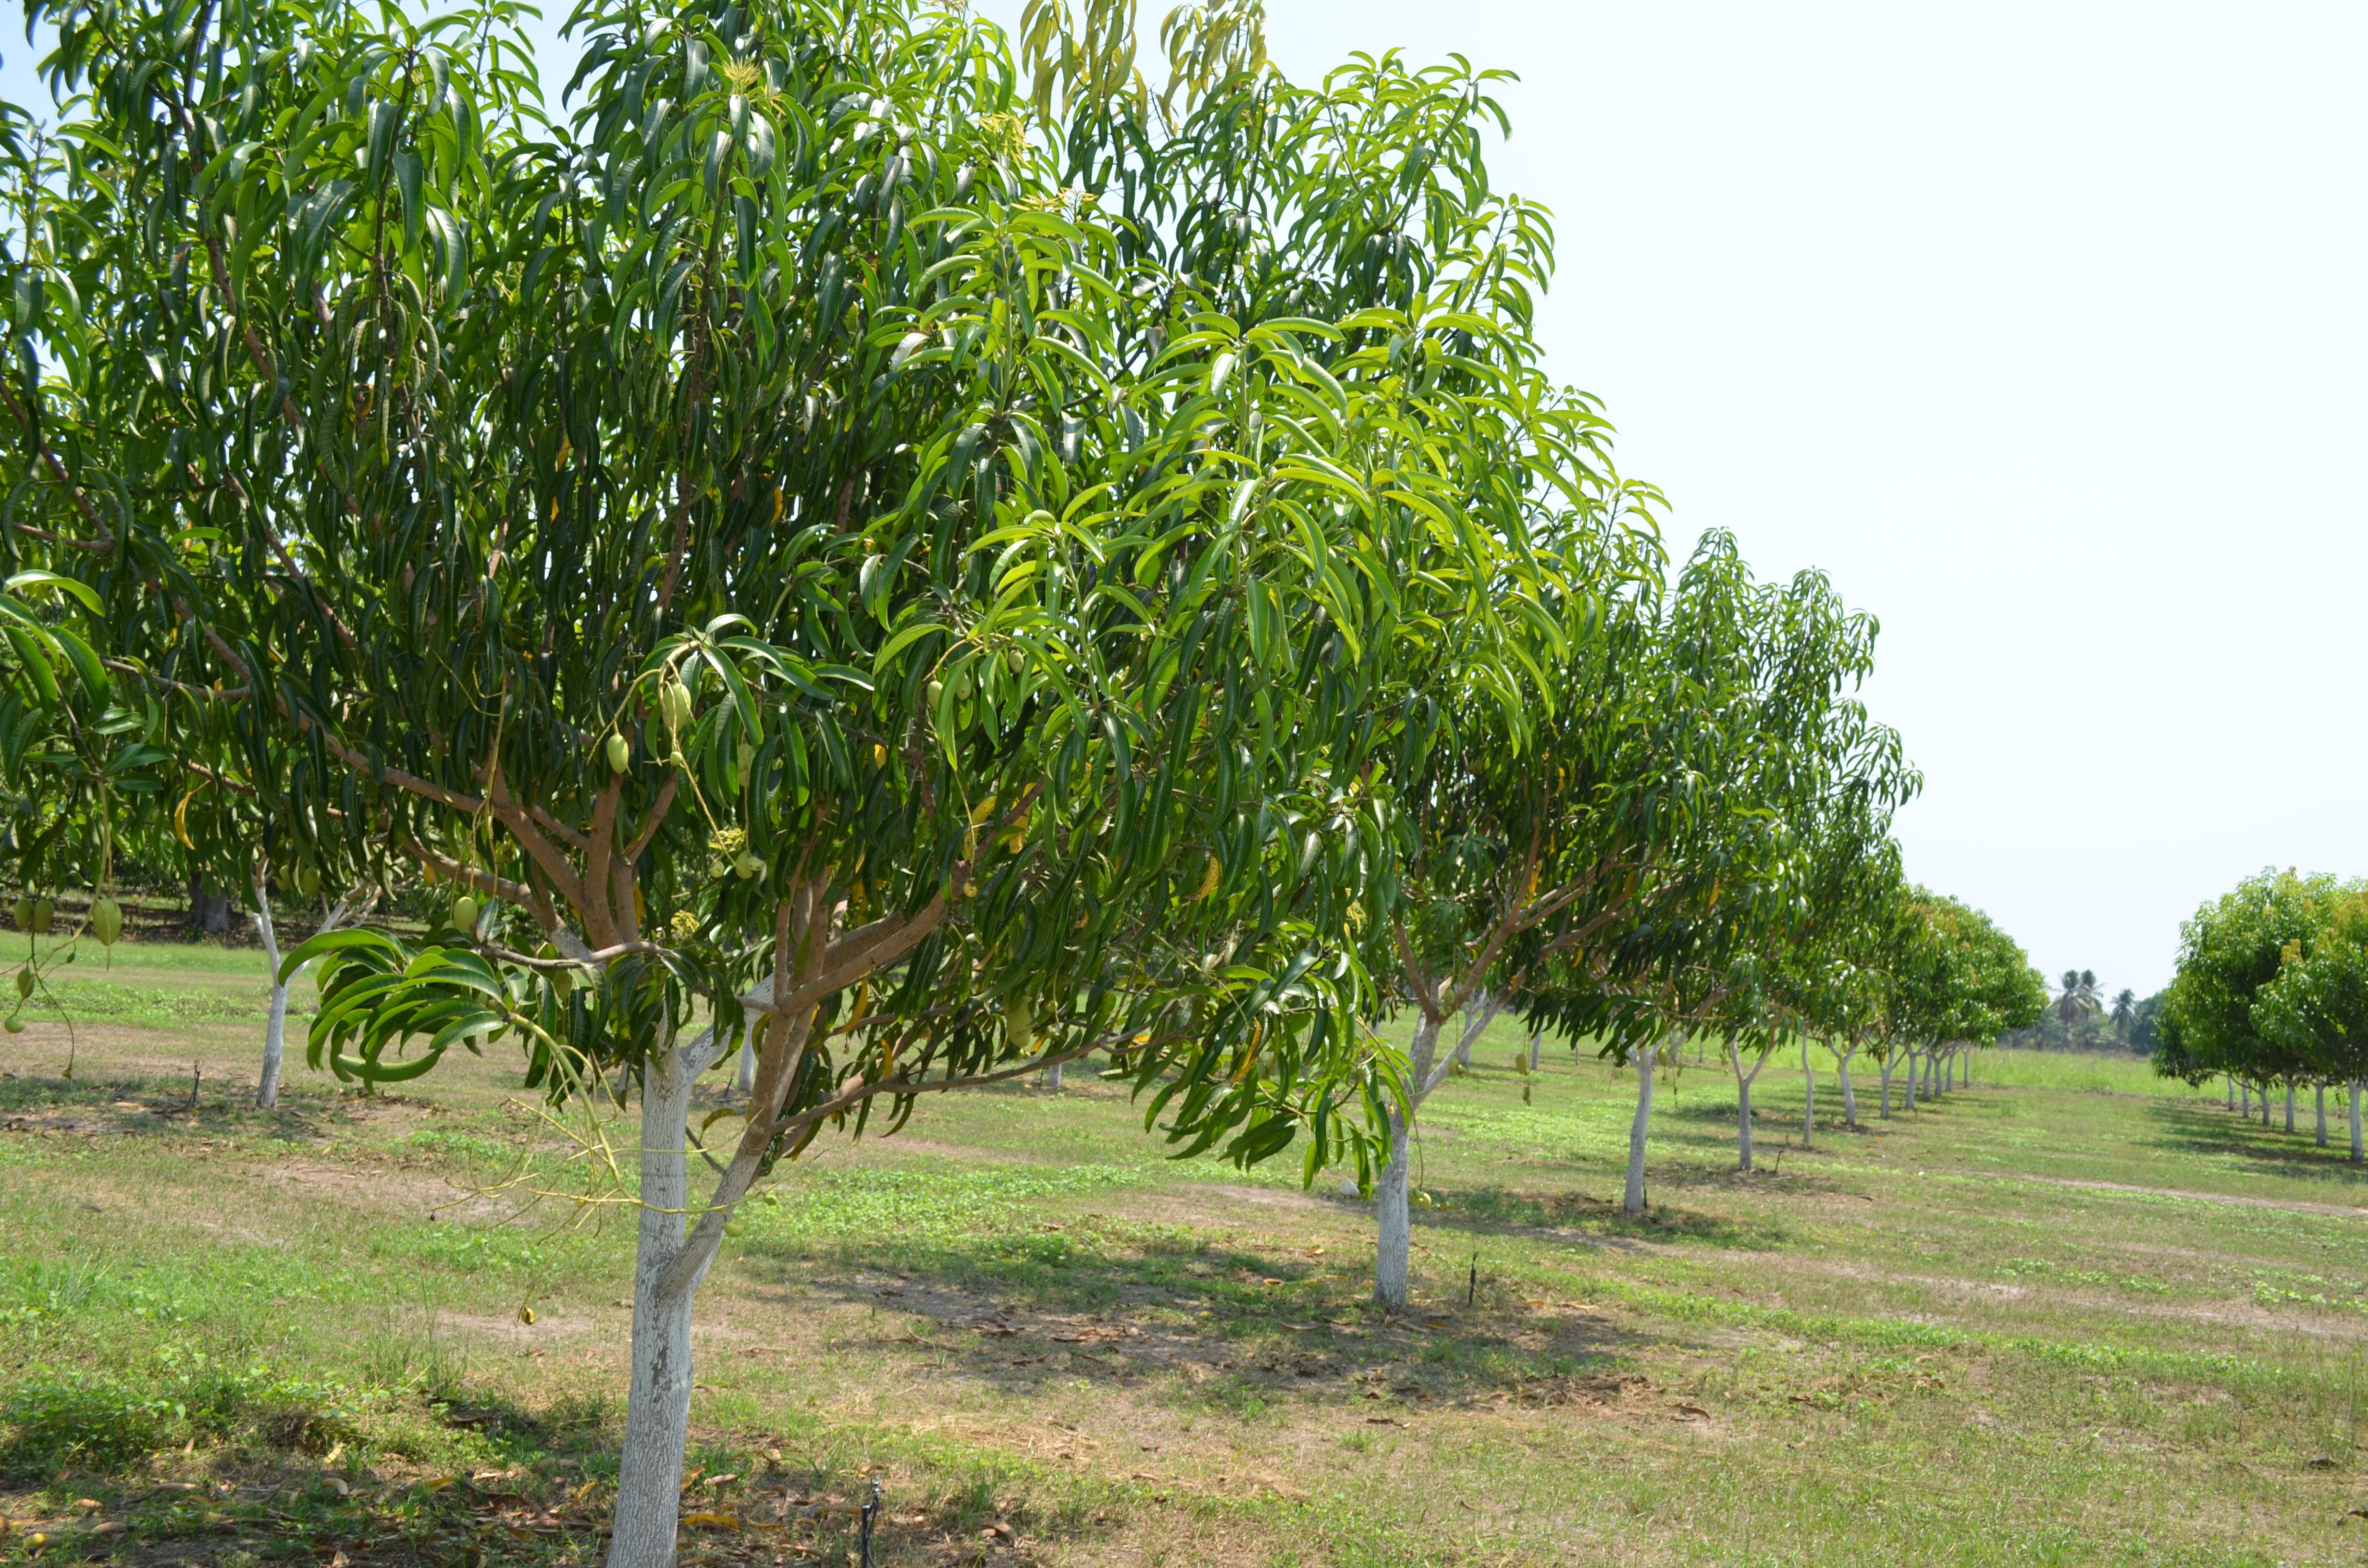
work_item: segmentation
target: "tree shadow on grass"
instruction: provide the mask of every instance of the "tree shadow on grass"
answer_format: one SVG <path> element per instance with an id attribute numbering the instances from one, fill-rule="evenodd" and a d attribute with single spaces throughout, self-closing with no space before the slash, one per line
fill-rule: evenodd
<path id="1" fill-rule="evenodd" d="M 251 1086 L 222 1088 L 188 1078 L 113 1074 L 90 1078 L 25 1074 L 0 1075 L 0 1129 L 131 1136 L 258 1136 L 309 1142 L 324 1136 L 342 1102 L 335 1094 L 306 1085 L 288 1085 L 276 1109 L 265 1110 L 253 1105 Z"/>
<path id="2" fill-rule="evenodd" d="M 1580 1239 L 1591 1244 L 1630 1248 L 1639 1244 L 1689 1244 L 1751 1251 L 1775 1251 L 1793 1238 L 1786 1226 L 1762 1218 L 1741 1218 L 1664 1204 L 1651 1207 L 1644 1217 L 1629 1217 L 1622 1205 L 1579 1193 L 1527 1191 L 1493 1186 L 1461 1187 L 1435 1186 L 1428 1189 L 1446 1198 L 1446 1207 L 1421 1212 L 1419 1221 L 1425 1227 L 1477 1234 L 1521 1236 L 1547 1233 L 1554 1239 Z M 1706 1173 L 1689 1173 L 1685 1178 L 1660 1176 L 1656 1185 L 1704 1186 Z"/>
<path id="3" fill-rule="evenodd" d="M 1543 1403 L 1572 1396 L 1634 1337 L 1598 1315 L 1538 1314 L 1504 1281 L 1484 1281 L 1467 1308 L 1464 1278 L 1450 1279 L 1452 1304 L 1391 1315 L 1370 1302 L 1370 1273 L 1304 1253 L 1291 1258 L 1195 1237 L 1189 1233 L 1087 1216 L 1053 1233 L 985 1234 L 959 1239 L 825 1243 L 770 1259 L 772 1280 L 757 1288 L 787 1314 L 800 1311 L 795 1297 L 771 1287 L 794 1283 L 901 1320 L 879 1337 L 883 1350 L 925 1353 L 939 1364 L 1022 1398 L 1066 1380 L 1142 1389 L 1166 1403 L 1251 1415 L 1283 1399 L 1325 1404 L 1388 1400 L 1427 1405 L 1506 1398 Z M 758 1255 L 751 1251 L 739 1267 L 760 1279 Z M 777 1352 L 758 1346 L 742 1353 L 759 1358 Z"/>
<path id="4" fill-rule="evenodd" d="M 2298 1106 L 2296 1131 L 2289 1135 L 2282 1131 L 2282 1119 L 2268 1131 L 2226 1111 L 2174 1102 L 2146 1107 L 2157 1131 L 2132 1139 L 2133 1145 L 2192 1158 L 2198 1155 L 2245 1159 L 2257 1174 L 2328 1183 L 2348 1189 L 2344 1196 L 2368 1198 L 2368 1168 L 2350 1161 L 2348 1130 L 2339 1128 L 2330 1114 L 2330 1143 L 2323 1150 L 2313 1143 L 2313 1122 Z"/>

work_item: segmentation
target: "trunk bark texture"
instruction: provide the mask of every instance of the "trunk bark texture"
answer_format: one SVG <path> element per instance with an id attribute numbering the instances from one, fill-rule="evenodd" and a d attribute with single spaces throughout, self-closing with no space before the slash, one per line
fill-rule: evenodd
<path id="1" fill-rule="evenodd" d="M 1853 1045 L 1849 1051 L 1839 1054 L 1837 1060 L 1838 1074 L 1847 1126 L 1855 1131 L 1858 1126 L 1853 1088 L 1850 1074 L 1850 1066 L 1858 1048 Z"/>
<path id="2" fill-rule="evenodd" d="M 2326 1106 L 2326 1085 L 2322 1079 L 2315 1085 L 2316 1116 L 2316 1145 L 2320 1148 L 2327 1148 L 2328 1142 Z"/>
<path id="3" fill-rule="evenodd" d="M 1623 1207 L 1628 1216 L 1642 1216 L 1645 1202 L 1645 1154 L 1654 1089 L 1653 1053 L 1648 1050 L 1635 1061 L 1639 1079 L 1637 1106 L 1632 1127 Z"/>
<path id="4" fill-rule="evenodd" d="M 755 1028 L 753 1025 L 744 1040 L 738 1057 L 736 1079 L 737 1091 L 745 1097 L 753 1095 L 757 1057 Z"/>

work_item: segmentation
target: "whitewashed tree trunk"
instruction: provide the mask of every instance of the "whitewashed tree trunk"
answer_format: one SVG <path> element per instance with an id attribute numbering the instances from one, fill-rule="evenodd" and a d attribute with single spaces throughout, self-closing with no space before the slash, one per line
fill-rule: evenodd
<path id="1" fill-rule="evenodd" d="M 1398 1310 L 1407 1306 L 1410 1241 L 1410 1210 L 1408 1198 L 1410 1142 L 1407 1120 L 1402 1109 L 1393 1108 L 1389 1123 L 1391 1155 L 1376 1187 L 1378 1237 L 1374 1300 L 1386 1309 Z"/>
<path id="2" fill-rule="evenodd" d="M 2326 1105 L 2326 1082 L 2322 1079 L 2315 1082 L 2316 1117 L 2316 1145 L 2320 1148 L 2327 1148 L 2328 1142 Z"/>
<path id="3" fill-rule="evenodd" d="M 1754 1171 L 1754 1149 L 1750 1090 L 1759 1071 L 1764 1067 L 1767 1058 L 1763 1053 L 1748 1074 L 1743 1070 L 1738 1044 L 1731 1038 L 1727 1042 L 1727 1049 L 1738 1085 L 1738 1129 L 1739 1170 L 1748 1173 Z"/>
<path id="4" fill-rule="evenodd" d="M 608 1568 L 670 1568 L 676 1559 L 676 1537 L 693 1377 L 690 1339 L 693 1299 L 714 1249 L 685 1276 L 676 1271 L 688 1242 L 689 1191 L 686 1126 L 697 1066 L 666 1040 L 651 1055 L 643 1079 L 639 1199 L 630 1391 Z M 670 1274 L 680 1282 L 664 1289 Z"/>
<path id="5" fill-rule="evenodd" d="M 254 922 L 269 967 L 271 981 L 262 1065 L 255 1103 L 259 1108 L 275 1109 L 282 1078 L 285 1029 L 290 989 L 296 975 L 284 983 L 278 973 L 282 960 L 268 896 L 268 874 L 259 868 L 256 884 L 256 908 Z M 349 917 L 359 917 L 375 904 L 375 894 L 356 891 L 331 907 L 318 929 L 321 933 L 339 929 Z"/>
<path id="6" fill-rule="evenodd" d="M 1807 1039 L 1804 1036 L 1801 1042 L 1801 1057 L 1804 1076 L 1804 1150 L 1814 1147 L 1814 1108 L 1816 1082 Z"/>
<path id="7" fill-rule="evenodd" d="M 2363 1156 L 2362 1106 L 2362 1083 L 2361 1079 L 2353 1078 L 2348 1085 L 2349 1112 L 2348 1117 L 2351 1146 L 2350 1158 L 2354 1163 L 2362 1162 Z"/>
<path id="8" fill-rule="evenodd" d="M 1637 1106 L 1633 1121 L 1623 1202 L 1624 1212 L 1633 1217 L 1644 1214 L 1645 1199 L 1645 1156 L 1654 1089 L 1654 1052 L 1649 1047 L 1635 1059 L 1638 1080 Z"/>
<path id="9" fill-rule="evenodd" d="M 1042 1074 L 1043 1086 L 1048 1090 L 1058 1091 L 1062 1086 L 1062 1075 L 1064 1063 L 1056 1062 L 1045 1068 Z"/>
<path id="10" fill-rule="evenodd" d="M 1422 1103 L 1445 1077 L 1457 1055 L 1467 1059 L 1472 1043 L 1496 1017 L 1502 1000 L 1481 992 L 1463 1028 L 1455 1052 L 1447 1060 L 1438 1060 L 1438 1033 L 1454 1015 L 1447 1012 L 1435 1018 L 1426 1014 L 1417 1024 L 1408 1051 L 1409 1104 L 1392 1111 L 1392 1161 L 1383 1172 L 1377 1198 L 1377 1247 L 1374 1297 L 1384 1307 L 1400 1308 L 1407 1304 L 1408 1254 L 1410 1247 L 1407 1164 L 1411 1122 Z"/>
<path id="11" fill-rule="evenodd" d="M 1858 1127 L 1853 1089 L 1850 1073 L 1850 1062 L 1860 1047 L 1854 1041 L 1847 1051 L 1837 1053 L 1838 1076 L 1844 1109 L 1846 1125 L 1853 1131 Z"/>
<path id="12" fill-rule="evenodd" d="M 2224 1075 L 2224 1085 L 2226 1089 L 2226 1108 L 2232 1111 L 2237 1109 L 2237 1093 L 2236 1083 L 2232 1075 Z"/>
<path id="13" fill-rule="evenodd" d="M 757 1057 L 755 1028 L 752 1027 L 744 1038 L 737 1062 L 736 1082 L 737 1090 L 744 1098 L 753 1095 Z"/>
<path id="14" fill-rule="evenodd" d="M 2250 1121 L 2252 1098 L 2249 1083 L 2238 1082 L 2237 1092 L 2240 1097 L 2240 1113 L 2242 1117 Z"/>
<path id="15" fill-rule="evenodd" d="M 267 865 L 258 859 L 255 885 L 256 906 L 253 920 L 269 968 L 270 984 L 263 1057 L 256 1099 L 256 1107 L 267 1110 L 276 1108 L 281 1078 L 289 986 L 279 974 L 281 960 L 270 903 Z"/>
<path id="16" fill-rule="evenodd" d="M 1878 1060 L 1882 1085 L 1879 1118 L 1887 1120 L 1891 1115 L 1891 1089 L 1895 1064 L 1892 1051 L 1887 1050 Z"/>
<path id="17" fill-rule="evenodd" d="M 1919 1053 L 1912 1049 L 1907 1052 L 1908 1071 L 1904 1081 L 1904 1109 L 1912 1112 L 1916 1106 L 1918 1080 L 1919 1070 Z"/>

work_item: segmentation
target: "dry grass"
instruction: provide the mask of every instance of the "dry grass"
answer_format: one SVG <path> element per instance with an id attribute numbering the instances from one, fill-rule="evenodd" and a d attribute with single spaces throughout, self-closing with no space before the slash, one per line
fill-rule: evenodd
<path id="1" fill-rule="evenodd" d="M 1524 1106 L 1507 1032 L 1426 1113 L 1418 1182 L 1441 1206 L 1417 1214 L 1419 1314 L 1394 1321 L 1369 1308 L 1370 1210 L 1289 1174 L 1165 1164 L 1121 1095 L 1100 1085 L 1019 1089 L 925 1109 L 911 1139 L 831 1147 L 791 1173 L 721 1261 L 700 1303 L 697 1506 L 722 1524 L 687 1533 L 687 1561 L 841 1561 L 854 1527 L 831 1508 L 883 1483 L 879 1562 L 1184 1564 L 2355 1562 L 2367 1538 L 2357 1444 L 2368 1292 L 2368 1180 L 2340 1159 L 2111 1062 L 1985 1062 L 1982 1085 L 1894 1120 L 1800 1144 L 1798 1070 L 1761 1079 L 1760 1176 L 1734 1174 L 1732 1082 L 1690 1066 L 1656 1122 L 1651 1216 L 1632 1223 L 1613 1210 L 1633 1085 L 1593 1062 L 1550 1061 Z M 500 1063 L 466 1062 L 401 1097 L 341 1102 L 301 1071 L 279 1116 L 238 1108 L 253 1030 L 236 1017 L 169 1028 L 114 1023 L 81 1031 L 71 1084 L 55 1025 L 17 1037 L 0 1089 L 0 1397 L 1 1512 L 49 1520 L 127 1561 L 264 1559 L 281 1549 L 323 1562 L 590 1562 L 624 1378 L 625 1213 L 520 1215 L 472 1192 L 536 1142 Z M 188 1061 L 208 1086 L 188 1110 Z"/>

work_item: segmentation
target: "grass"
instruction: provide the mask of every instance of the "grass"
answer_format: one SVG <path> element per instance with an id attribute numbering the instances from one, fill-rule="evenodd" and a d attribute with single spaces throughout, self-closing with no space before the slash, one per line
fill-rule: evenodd
<path id="1" fill-rule="evenodd" d="M 1755 1089 L 1760 1173 L 1734 1172 L 1735 1089 L 1715 1063 L 1684 1066 L 1657 1103 L 1646 1218 L 1616 1210 L 1634 1080 L 1598 1062 L 1550 1056 L 1524 1104 L 1515 1031 L 1499 1027 L 1421 1119 L 1416 1313 L 1393 1320 L 1370 1308 L 1371 1210 L 1294 1172 L 1167 1163 L 1122 1095 L 1080 1076 L 928 1107 L 898 1140 L 817 1145 L 749 1215 L 700 1295 L 689 1562 L 843 1562 L 854 1528 L 836 1508 L 883 1486 L 880 1562 L 1360 1568 L 1458 1563 L 2353 1563 L 2362 1557 L 2361 1433 L 2368 1333 L 2368 1176 L 2300 1135 L 2253 1125 L 2132 1062 L 1989 1053 L 1966 1089 L 1850 1131 L 1822 1062 L 1815 1148 L 1802 1148 L 1798 1065 L 1772 1062 Z M 523 1176 L 576 1180 L 575 1146 L 522 1108 L 507 1063 L 464 1060 L 399 1096 L 345 1099 L 300 1069 L 280 1113 L 245 1107 L 258 1015 L 236 1012 L 259 973 L 159 960 L 106 981 L 157 1002 L 79 1021 L 72 1081 L 62 1025 L 34 1022 L 0 1063 L 0 1562 L 69 1549 L 122 1562 L 593 1562 L 621 1415 L 631 1210 L 526 1201 Z"/>

